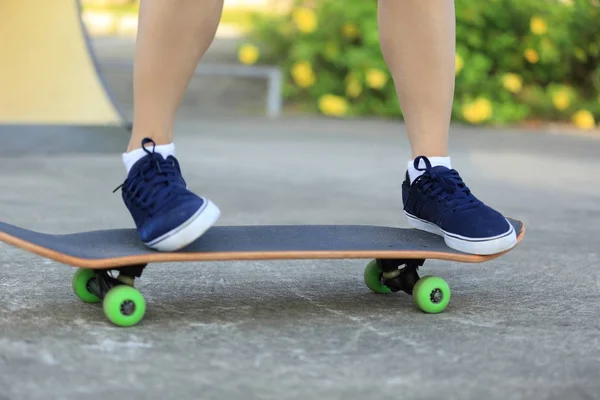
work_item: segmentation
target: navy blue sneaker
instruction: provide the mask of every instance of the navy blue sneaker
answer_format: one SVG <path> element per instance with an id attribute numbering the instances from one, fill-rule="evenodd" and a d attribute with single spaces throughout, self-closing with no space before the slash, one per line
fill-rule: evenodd
<path id="1" fill-rule="evenodd" d="M 148 247 L 161 251 L 173 251 L 183 248 L 198 238 L 210 228 L 220 217 L 220 211 L 217 206 L 207 199 L 200 197 L 189 191 L 181 173 L 179 164 L 175 157 L 170 156 L 165 159 L 161 154 L 154 152 L 155 142 L 147 138 L 142 141 L 142 147 L 147 154 L 133 165 L 124 183 L 114 190 L 121 188 L 123 199 L 134 220 L 140 238 Z M 148 150 L 144 145 L 152 143 L 152 151 Z"/>
<path id="2" fill-rule="evenodd" d="M 483 203 L 475 197 L 464 183 L 456 170 L 440 166 L 432 167 L 430 161 L 425 157 L 421 156 L 414 159 L 414 165 L 417 170 L 425 172 L 411 183 L 408 174 L 402 186 L 404 209 L 409 223 L 412 227 L 442 236 L 449 247 L 466 253 L 486 255 L 495 254 L 510 249 L 516 245 L 516 234 L 514 228 L 503 215 Z M 419 168 L 421 160 L 425 163 L 425 168 Z"/>

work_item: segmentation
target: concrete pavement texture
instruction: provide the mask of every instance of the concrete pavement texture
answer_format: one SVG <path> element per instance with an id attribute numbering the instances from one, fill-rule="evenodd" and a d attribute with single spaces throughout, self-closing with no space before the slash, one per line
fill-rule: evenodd
<path id="1" fill-rule="evenodd" d="M 599 139 L 537 133 L 452 127 L 451 160 L 477 196 L 506 214 L 524 221 L 528 229 L 523 243 L 508 255 L 481 265 L 428 260 L 420 273 L 445 277 L 454 292 L 446 312 L 429 316 L 418 311 L 407 294 L 375 295 L 366 288 L 361 277 L 366 260 L 331 260 L 174 263 L 150 265 L 137 285 L 149 303 L 145 318 L 136 328 L 115 328 L 104 317 L 100 306 L 81 303 L 72 293 L 70 281 L 74 269 L 0 243 L 0 400 L 105 398 L 150 399 L 358 399 L 376 398 L 429 399 L 600 399 L 600 287 L 598 230 L 600 225 Z M 176 129 L 177 154 L 190 188 L 215 200 L 223 212 L 219 225 L 264 224 L 375 224 L 408 227 L 402 213 L 400 186 L 410 153 L 403 125 L 396 122 L 289 118 L 270 122 L 257 117 L 227 120 L 181 120 Z M 125 177 L 119 154 L 30 155 L 0 158 L 0 221 L 46 232 L 61 233 L 133 226 L 118 193 L 110 193 Z"/>

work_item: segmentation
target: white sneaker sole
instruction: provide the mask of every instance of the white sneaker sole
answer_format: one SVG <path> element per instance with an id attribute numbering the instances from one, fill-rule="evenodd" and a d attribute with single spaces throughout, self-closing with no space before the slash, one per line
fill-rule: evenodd
<path id="1" fill-rule="evenodd" d="M 423 220 L 405 212 L 410 226 L 414 228 L 432 233 L 443 237 L 447 246 L 458 251 L 471 254 L 482 255 L 493 255 L 510 249 L 516 245 L 517 240 L 516 233 L 513 226 L 506 220 L 510 228 L 503 234 L 491 237 L 483 238 L 470 238 L 446 232 L 436 225 L 430 222 Z"/>
<path id="2" fill-rule="evenodd" d="M 170 252 L 178 250 L 190 244 L 201 236 L 211 227 L 216 223 L 220 216 L 220 211 L 218 207 L 208 199 L 204 199 L 206 204 L 184 223 L 178 227 L 164 234 L 160 237 L 152 241 L 145 244 L 149 247 L 162 252 Z"/>

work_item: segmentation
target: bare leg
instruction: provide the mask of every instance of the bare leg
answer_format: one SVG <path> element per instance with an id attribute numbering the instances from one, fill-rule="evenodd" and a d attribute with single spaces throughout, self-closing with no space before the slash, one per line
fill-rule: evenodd
<path id="1" fill-rule="evenodd" d="M 440 235 L 449 247 L 468 253 L 481 254 L 493 254 L 507 250 L 516 245 L 516 233 L 512 225 L 498 212 L 480 202 L 464 183 L 456 170 L 452 169 L 448 152 L 448 137 L 454 91 L 455 67 L 455 16 L 453 0 L 379 0 L 379 26 L 382 51 L 392 75 L 405 119 L 413 160 L 408 161 L 407 178 L 403 184 L 404 211 L 412 227 Z"/>
<path id="2" fill-rule="evenodd" d="M 220 209 L 207 198 L 201 197 L 190 191 L 182 177 L 175 155 L 175 147 L 173 143 L 173 127 L 176 114 L 196 66 L 214 39 L 223 6 L 223 0 L 142 0 L 140 4 L 139 27 L 136 49 L 134 73 L 134 113 L 133 130 L 127 152 L 122 155 L 127 172 L 127 178 L 121 187 L 123 199 L 135 223 L 139 237 L 147 246 L 160 251 L 173 251 L 184 247 L 198 238 L 216 222 L 220 215 Z M 149 148 L 141 148 L 142 141 L 147 138 L 156 145 Z"/>
<path id="3" fill-rule="evenodd" d="M 142 0 L 140 4 L 139 23 L 135 57 L 134 80 L 134 108 L 133 131 L 127 151 L 139 148 L 144 137 L 151 137 L 158 146 L 172 142 L 175 116 L 189 82 L 198 63 L 214 39 L 223 7 L 223 0 Z"/>
<path id="4" fill-rule="evenodd" d="M 455 39 L 455 17 L 453 0 L 379 0 L 379 28 L 382 53 L 391 72 L 405 120 L 413 158 L 422 155 L 430 157 L 444 157 L 448 155 L 448 141 L 450 117 L 454 93 Z"/>

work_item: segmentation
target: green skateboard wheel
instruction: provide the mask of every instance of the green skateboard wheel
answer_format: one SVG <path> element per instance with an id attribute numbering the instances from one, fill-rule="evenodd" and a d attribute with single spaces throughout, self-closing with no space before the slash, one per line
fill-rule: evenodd
<path id="1" fill-rule="evenodd" d="M 447 306 L 450 300 L 450 289 L 446 281 L 441 278 L 434 276 L 425 276 L 418 280 L 413 289 L 412 293 L 414 301 L 420 310 L 426 313 L 436 314 L 442 312 Z"/>
<path id="2" fill-rule="evenodd" d="M 381 282 L 381 278 L 382 272 L 376 260 L 373 260 L 367 264 L 364 271 L 364 281 L 367 287 L 372 291 L 379 294 L 384 294 L 391 293 L 390 288 L 385 285 Z"/>
<path id="3" fill-rule="evenodd" d="M 79 268 L 74 274 L 72 278 L 72 288 L 76 296 L 81 300 L 87 303 L 97 303 L 101 301 L 96 295 L 90 292 L 88 284 L 91 279 L 95 277 L 94 270 Z"/>
<path id="4" fill-rule="evenodd" d="M 127 285 L 118 285 L 109 290 L 104 299 L 103 304 L 103 310 L 108 320 L 117 326 L 126 327 L 130 327 L 135 325 L 141 321 L 146 311 L 146 304 L 143 295 L 136 289 Z"/>

